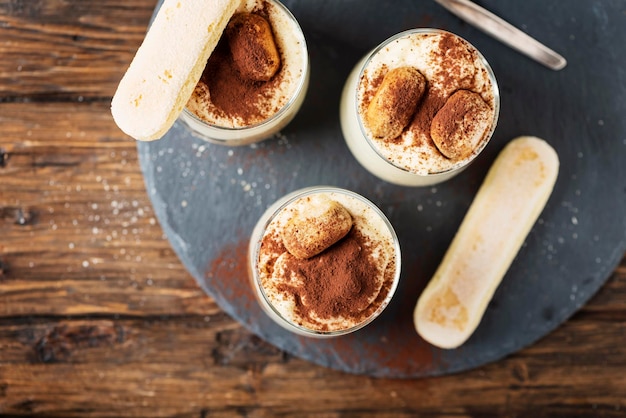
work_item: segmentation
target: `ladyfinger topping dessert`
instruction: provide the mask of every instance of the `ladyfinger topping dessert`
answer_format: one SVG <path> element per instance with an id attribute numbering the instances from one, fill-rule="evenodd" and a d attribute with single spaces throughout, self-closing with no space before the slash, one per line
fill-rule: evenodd
<path id="1" fill-rule="evenodd" d="M 297 258 L 304 259 L 312 257 L 327 249 L 346 235 L 352 227 L 352 219 L 350 213 L 339 203 L 322 195 L 309 200 L 310 204 L 302 211 L 295 207 L 291 217 L 287 222 L 281 234 L 283 243 L 288 252 Z"/>
<path id="2" fill-rule="evenodd" d="M 312 331 L 327 332 L 346 330 L 364 322 L 380 308 L 391 291 L 396 273 L 396 255 L 394 240 L 385 223 L 373 209 L 357 198 L 337 192 L 325 192 L 299 198 L 282 209 L 267 227 L 259 250 L 257 267 L 262 290 L 269 303 L 285 319 L 295 325 Z"/>

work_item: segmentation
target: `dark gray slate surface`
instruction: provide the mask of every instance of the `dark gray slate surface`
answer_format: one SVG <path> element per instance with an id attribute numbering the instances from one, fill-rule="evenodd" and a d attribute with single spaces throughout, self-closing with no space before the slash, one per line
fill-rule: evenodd
<path id="1" fill-rule="evenodd" d="M 310 91 L 299 115 L 279 136 L 253 146 L 230 148 L 212 145 L 191 136 L 179 122 L 161 141 L 138 144 L 141 165 L 156 214 L 178 256 L 200 285 L 226 312 L 267 341 L 299 357 L 342 371 L 388 377 L 416 377 L 459 372 L 499 359 L 540 339 L 568 318 L 600 288 L 626 251 L 626 82 L 624 44 L 626 37 L 625 1 L 482 1 L 483 5 L 566 56 L 569 66 L 556 73 L 522 56 L 453 16 L 433 2 L 422 0 L 383 2 L 375 0 L 301 0 L 285 2 L 301 23 L 309 44 L 312 67 Z M 491 63 L 501 88 L 501 115 L 493 140 L 473 165 L 455 179 L 435 187 L 409 188 L 394 186 L 374 178 L 355 162 L 341 136 L 338 117 L 339 96 L 348 71 L 365 52 L 392 34 L 413 27 L 437 27 L 457 33 L 475 45 Z M 296 337 L 277 327 L 261 312 L 250 290 L 245 262 L 249 234 L 262 211 L 283 194 L 299 188 L 319 184 L 335 185 L 359 192 L 380 206 L 397 229 L 403 254 L 403 271 L 399 289 L 389 308 L 371 325 L 349 336 L 326 341 Z M 441 350 L 426 344 L 413 330 L 412 311 L 419 294 L 435 270 L 493 159 L 508 141 L 521 134 L 544 137 L 558 152 L 562 166 L 552 197 L 496 293 L 478 330 L 464 346 L 455 350 Z"/>

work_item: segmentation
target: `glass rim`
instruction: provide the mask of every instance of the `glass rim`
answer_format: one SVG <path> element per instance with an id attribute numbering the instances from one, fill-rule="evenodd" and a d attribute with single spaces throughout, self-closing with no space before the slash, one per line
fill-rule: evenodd
<path id="1" fill-rule="evenodd" d="M 245 132 L 245 131 L 263 127 L 272 123 L 281 118 L 293 105 L 297 100 L 305 86 L 310 69 L 310 61 L 308 53 L 308 48 L 304 34 L 299 23 L 291 11 L 283 4 L 278 0 L 267 0 L 279 8 L 295 25 L 301 37 L 302 42 L 304 69 L 299 79 L 293 94 L 285 104 L 276 112 L 271 116 L 264 120 L 253 124 L 239 127 L 226 127 L 207 122 L 188 109 L 186 105 L 183 109 L 184 116 L 192 119 L 206 128 L 214 129 L 219 131 L 234 132 Z M 220 142 L 228 142 L 228 140 L 223 140 Z"/>
<path id="2" fill-rule="evenodd" d="M 356 118 L 362 135 L 365 138 L 368 145 L 380 158 L 395 168 L 416 176 L 427 177 L 444 174 L 461 169 L 473 161 L 482 151 L 490 141 L 495 131 L 499 116 L 500 106 L 500 94 L 498 84 L 492 68 L 479 49 L 464 38 L 452 32 L 436 28 L 413 28 L 398 33 L 384 40 L 368 53 L 365 58 L 357 77 L 357 87 L 353 93 L 354 94 Z M 366 69 L 373 58 L 376 55 L 389 44 L 401 38 L 414 34 L 450 34 L 461 40 L 471 47 L 476 53 L 481 63 L 485 67 L 491 83 L 494 100 L 494 110 L 491 127 L 486 137 L 479 145 L 469 158 L 466 158 L 448 168 L 439 171 L 429 172 L 425 174 L 419 174 L 397 164 L 390 160 L 381 153 L 379 148 L 369 136 L 366 131 L 358 107 L 358 99 L 359 85 Z"/>
<path id="3" fill-rule="evenodd" d="M 258 294 L 262 296 L 267 307 L 287 326 L 304 335 L 322 337 L 330 337 L 348 334 L 364 327 L 370 323 L 381 314 L 391 301 L 399 284 L 401 271 L 401 255 L 398 237 L 390 221 L 377 205 L 358 193 L 335 186 L 312 186 L 296 190 L 284 196 L 271 205 L 263 215 L 261 219 L 267 217 L 260 228 L 254 231 L 258 236 L 251 236 L 255 241 L 251 247 L 248 261 L 250 265 L 253 281 Z M 269 225 L 284 208 L 301 198 L 320 193 L 339 193 L 355 198 L 368 206 L 382 219 L 393 242 L 394 253 L 396 264 L 393 279 L 388 292 L 378 308 L 363 321 L 353 326 L 341 330 L 327 331 L 314 330 L 294 323 L 282 315 L 272 304 L 261 283 L 258 271 L 258 261 L 262 239 Z"/>

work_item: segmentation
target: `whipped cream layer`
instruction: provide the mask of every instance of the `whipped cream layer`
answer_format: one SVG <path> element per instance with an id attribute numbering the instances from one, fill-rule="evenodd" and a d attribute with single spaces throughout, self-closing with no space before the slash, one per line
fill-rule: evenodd
<path id="1" fill-rule="evenodd" d="M 325 192 L 300 197 L 282 209 L 269 223 L 263 236 L 259 252 L 257 266 L 261 287 L 267 300 L 282 318 L 295 325 L 312 331 L 325 332 L 342 331 L 359 325 L 375 314 L 386 304 L 391 293 L 399 264 L 394 238 L 385 221 L 378 212 L 364 201 L 352 196 L 338 192 Z M 296 213 L 314 216 L 316 199 L 331 199 L 341 204 L 352 215 L 353 225 L 348 235 L 320 254 L 305 260 L 298 260 L 287 251 L 282 242 L 281 233 L 286 224 Z M 355 298 L 346 301 L 342 288 L 336 292 L 341 295 L 334 304 L 319 296 L 319 292 L 312 292 L 306 289 L 318 286 L 333 294 L 332 286 L 346 286 L 338 277 L 356 269 L 353 265 L 331 265 L 342 257 L 335 257 L 335 252 L 344 254 L 350 251 L 357 253 L 361 264 L 367 264 L 367 277 L 352 290 Z M 309 279 L 320 283 L 305 283 Z M 324 300 L 324 306 L 318 304 L 320 299 Z M 334 273 L 326 274 L 330 269 Z"/>
<path id="2" fill-rule="evenodd" d="M 464 165 L 481 151 L 491 135 L 497 114 L 497 88 L 492 81 L 490 73 L 477 50 L 461 38 L 451 33 L 436 30 L 431 32 L 413 32 L 392 40 L 377 51 L 366 64 L 357 87 L 357 113 L 363 130 L 379 154 L 398 167 L 413 173 L 423 175 L 444 172 Z M 410 124 L 399 137 L 391 141 L 386 141 L 375 138 L 364 122 L 367 108 L 384 76 L 390 69 L 406 66 L 415 67 L 427 80 L 427 89 Z M 491 117 L 486 130 L 472 154 L 462 159 L 450 159 L 443 155 L 435 145 L 430 135 L 431 122 L 438 110 L 442 108 L 448 98 L 455 92 L 462 89 L 472 91 L 480 95 L 491 110 Z"/>

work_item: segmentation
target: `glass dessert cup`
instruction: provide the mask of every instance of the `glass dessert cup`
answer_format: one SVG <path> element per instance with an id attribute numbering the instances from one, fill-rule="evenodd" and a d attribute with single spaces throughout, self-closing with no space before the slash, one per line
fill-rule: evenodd
<path id="1" fill-rule="evenodd" d="M 292 13 L 281 3 L 277 0 L 264 0 L 272 7 L 273 15 L 277 16 L 275 24 L 286 22 L 285 28 L 274 32 L 275 40 L 280 51 L 296 51 L 288 53 L 293 55 L 287 62 L 283 54 L 283 67 L 286 62 L 294 68 L 284 71 L 285 76 L 293 79 L 286 83 L 281 83 L 288 86 L 288 98 L 279 109 L 268 115 L 265 119 L 251 123 L 241 122 L 228 122 L 229 126 L 216 122 L 210 122 L 189 108 L 191 100 L 181 113 L 179 119 L 188 129 L 195 136 L 212 143 L 230 146 L 238 146 L 251 144 L 270 138 L 290 123 L 297 114 L 303 103 L 308 89 L 310 68 L 307 46 L 302 30 Z M 243 10 L 256 4 L 256 0 L 247 0 L 248 6 L 244 0 Z M 274 93 L 279 96 L 284 94 L 283 87 L 277 87 Z M 283 44 L 287 42 L 293 43 L 288 48 Z"/>
<path id="2" fill-rule="evenodd" d="M 356 64 L 346 81 L 341 97 L 340 110 L 340 119 L 342 132 L 347 145 L 353 155 L 361 165 L 371 173 L 381 179 L 394 184 L 405 186 L 424 186 L 433 185 L 447 180 L 458 174 L 470 164 L 476 158 L 489 142 L 493 134 L 498 120 L 500 101 L 498 86 L 493 72 L 489 64 L 478 50 L 461 37 L 439 29 L 420 28 L 402 32 L 391 37 L 383 42 L 364 57 Z M 386 54 L 392 44 L 416 37 L 429 35 L 449 35 L 460 41 L 475 55 L 477 70 L 486 75 L 485 89 L 490 85 L 487 92 L 490 99 L 491 115 L 491 123 L 481 140 L 470 156 L 449 164 L 445 163 L 427 170 L 415 169 L 399 162 L 402 157 L 394 159 L 390 157 L 373 137 L 364 124 L 363 112 L 359 110 L 360 106 L 359 88 L 364 76 L 372 64 L 379 54 Z"/>
<path id="3" fill-rule="evenodd" d="M 371 202 L 359 194 L 340 188 L 328 186 L 316 186 L 298 190 L 284 196 L 271 205 L 260 218 L 253 230 L 249 245 L 249 276 L 257 299 L 264 312 L 276 323 L 285 329 L 296 334 L 308 337 L 321 338 L 335 337 L 351 333 L 365 327 L 380 315 L 388 305 L 392 298 L 399 282 L 401 267 L 401 260 L 399 242 L 392 226 L 384 214 Z M 268 293 L 277 292 L 264 284 L 265 279 L 261 270 L 265 270 L 266 266 L 260 266 L 262 262 L 261 252 L 264 251 L 262 243 L 268 234 L 268 229 L 272 227 L 286 208 L 293 207 L 294 202 L 301 201 L 301 199 L 319 195 L 328 196 L 341 202 L 352 202 L 350 211 L 354 219 L 360 218 L 365 212 L 385 240 L 384 245 L 391 255 L 383 269 L 384 283 L 374 301 L 368 306 L 366 315 L 340 329 L 327 330 L 301 323 L 291 318 L 281 309 L 276 306 L 275 299 Z"/>

